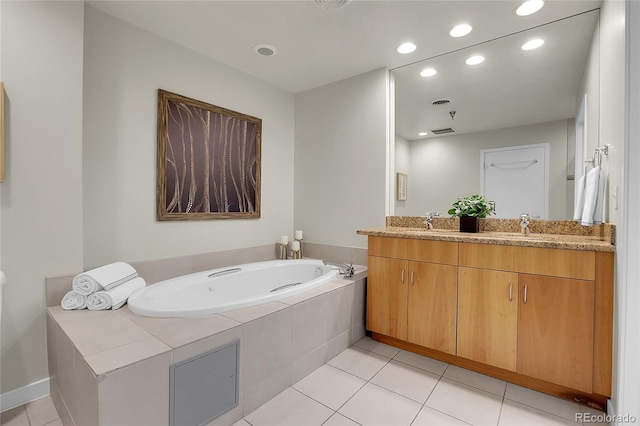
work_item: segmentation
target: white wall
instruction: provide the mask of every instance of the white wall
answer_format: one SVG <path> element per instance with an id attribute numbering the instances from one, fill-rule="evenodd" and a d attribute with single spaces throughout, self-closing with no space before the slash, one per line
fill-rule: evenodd
<path id="1" fill-rule="evenodd" d="M 303 229 L 305 241 L 354 247 L 367 247 L 367 238 L 356 234 L 356 229 L 385 226 L 385 218 L 387 128 L 388 74 L 387 69 L 380 69 L 315 89 L 296 94 L 295 135 L 295 229 Z"/>
<path id="2" fill-rule="evenodd" d="M 576 95 L 576 115 L 579 109 L 585 95 L 587 96 L 587 113 L 586 118 L 587 148 L 585 154 L 585 159 L 589 159 L 593 156 L 594 150 L 598 145 L 600 116 L 599 118 L 600 102 L 600 29 L 602 14 L 600 14 L 598 21 L 595 27 L 587 60 L 585 65 L 584 70 Z"/>
<path id="3" fill-rule="evenodd" d="M 85 32 L 84 150 L 83 157 L 85 266 L 94 266 L 117 260 L 138 260 L 246 247 L 275 243 L 279 235 L 292 235 L 293 211 L 293 183 L 294 99 L 293 95 L 110 16 L 87 5 Z M 163 89 L 260 118 L 263 122 L 261 219 L 156 222 L 156 116 L 158 87 Z"/>
<path id="4" fill-rule="evenodd" d="M 2 2 L 1 48 L 2 74 L 6 91 L 6 155 L 7 175 L 2 187 L 2 236 L 1 245 L 3 267 L 9 282 L 5 285 L 2 312 L 1 349 L 2 353 L 1 392 L 4 393 L 48 377 L 44 311 L 44 277 L 76 271 L 82 269 L 82 90 L 83 2 Z"/>
<path id="5" fill-rule="evenodd" d="M 609 191 L 608 204 L 605 204 L 605 219 L 612 223 L 619 223 L 619 211 L 615 204 L 615 188 L 621 186 L 623 158 L 624 98 L 624 57 L 625 5 L 623 1 L 615 0 L 607 0 L 602 4 L 600 20 L 600 45 L 602 46 L 600 54 L 600 71 L 599 146 L 610 144 L 609 156 L 603 156 L 603 165 L 608 172 L 608 187 Z"/>
<path id="6" fill-rule="evenodd" d="M 410 142 L 399 135 L 395 135 L 395 172 L 409 173 L 410 165 Z M 398 201 L 396 192 L 397 186 L 397 178 L 394 173 L 392 180 L 394 190 L 392 191 L 393 195 L 392 201 L 395 205 L 394 215 L 399 216 L 404 216 L 408 215 L 407 210 L 407 201 Z"/>
<path id="7" fill-rule="evenodd" d="M 551 122 L 475 133 L 454 135 L 413 141 L 409 143 L 410 159 L 406 208 L 403 214 L 410 215 L 422 215 L 428 211 L 438 211 L 444 216 L 458 196 L 465 196 L 480 193 L 480 149 L 543 143 L 550 143 L 549 211 L 550 219 L 566 219 L 566 177 L 567 127 L 570 119 Z"/>
<path id="8" fill-rule="evenodd" d="M 640 208 L 640 123 L 637 118 L 640 114 L 640 82 L 637 77 L 640 73 L 640 2 L 628 1 L 626 5 L 626 20 L 625 107 L 625 142 L 623 152 L 623 182 L 620 215 L 620 229 L 621 233 L 616 254 L 619 280 L 616 290 L 616 328 L 614 359 L 614 388 L 612 402 L 613 413 L 621 416 L 628 415 L 635 416 L 637 423 L 640 418 L 640 371 L 637 367 L 637 363 L 640 358 L 640 311 L 638 307 L 640 303 L 640 264 L 637 260 L 640 256 L 640 224 L 637 219 Z M 629 424 L 629 422 L 618 421 L 613 424 Z"/>

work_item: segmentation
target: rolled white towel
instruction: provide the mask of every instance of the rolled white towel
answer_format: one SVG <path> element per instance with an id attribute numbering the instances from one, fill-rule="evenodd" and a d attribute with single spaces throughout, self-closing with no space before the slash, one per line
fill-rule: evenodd
<path id="1" fill-rule="evenodd" d="M 98 291 L 108 290 L 120 285 L 138 276 L 137 271 L 130 265 L 124 262 L 116 262 L 80 274 L 74 277 L 72 284 L 73 291 L 86 296 Z"/>
<path id="2" fill-rule="evenodd" d="M 137 277 L 109 290 L 95 292 L 87 297 L 87 307 L 91 310 L 96 310 L 117 309 L 124 305 L 129 297 L 135 292 L 145 287 L 146 283 L 144 279 L 140 277 Z"/>
<path id="3" fill-rule="evenodd" d="M 61 307 L 66 310 L 85 309 L 87 306 L 87 296 L 78 293 L 74 291 L 69 291 L 63 298 L 61 302 Z"/>

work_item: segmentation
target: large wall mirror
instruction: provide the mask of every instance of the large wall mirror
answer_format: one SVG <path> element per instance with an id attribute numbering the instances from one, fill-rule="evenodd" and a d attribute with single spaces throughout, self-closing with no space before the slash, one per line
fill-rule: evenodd
<path id="1" fill-rule="evenodd" d="M 515 212 L 531 211 L 533 217 L 554 220 L 570 219 L 573 209 L 575 118 L 584 98 L 586 79 L 593 80 L 598 67 L 588 66 L 594 54 L 592 39 L 597 32 L 599 11 L 597 9 L 392 70 L 392 78 L 395 95 L 395 130 L 394 169 L 391 180 L 399 173 L 407 174 L 406 200 L 399 200 L 394 196 L 394 215 L 421 216 L 428 211 L 438 211 L 444 216 L 457 197 L 507 189 L 513 192 L 506 201 L 496 203 L 496 217 L 516 218 Z M 530 40 L 544 40 L 543 46 L 525 51 L 522 46 Z M 466 64 L 469 58 L 482 56 L 485 60 L 475 65 Z M 589 107 L 597 110 L 597 99 Z"/>

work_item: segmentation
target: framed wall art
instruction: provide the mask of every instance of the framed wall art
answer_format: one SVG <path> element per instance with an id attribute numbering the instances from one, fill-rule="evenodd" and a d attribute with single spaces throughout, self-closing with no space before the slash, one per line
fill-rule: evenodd
<path id="1" fill-rule="evenodd" d="M 158 95 L 157 220 L 192 220 L 226 218 L 260 218 L 261 130 L 262 120 L 254 117 L 159 89 Z"/>
<path id="2" fill-rule="evenodd" d="M 406 201 L 407 197 L 407 174 L 405 173 L 398 172 L 397 175 L 397 189 L 396 187 L 397 200 L 402 201 Z"/>

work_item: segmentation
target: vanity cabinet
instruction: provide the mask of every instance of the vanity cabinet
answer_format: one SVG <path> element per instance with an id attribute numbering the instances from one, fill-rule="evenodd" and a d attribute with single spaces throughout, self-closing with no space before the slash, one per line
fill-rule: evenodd
<path id="1" fill-rule="evenodd" d="M 592 392 L 594 333 L 594 281 L 589 281 L 524 274 L 520 274 L 520 299 L 518 317 L 517 373 L 526 375 L 585 392 Z"/>
<path id="2" fill-rule="evenodd" d="M 600 251 L 399 238 L 370 235 L 367 305 L 367 329 L 373 332 L 375 339 L 476 371 L 556 395 L 601 405 L 611 394 L 613 295 L 613 252 Z"/>
<path id="3" fill-rule="evenodd" d="M 470 359 L 589 393 L 592 389 L 594 321 L 595 252 L 511 246 L 487 246 L 482 244 L 460 243 L 460 257 L 458 319 L 458 355 Z"/>
<path id="4" fill-rule="evenodd" d="M 511 371 L 516 371 L 516 366 L 518 318 L 518 273 L 464 267 L 460 267 L 458 275 L 458 317 L 457 356 L 472 360 Z"/>
<path id="5" fill-rule="evenodd" d="M 377 237 L 370 237 L 368 266 L 367 301 L 367 329 L 371 331 L 450 354 L 456 354 L 456 326 L 457 274 L 457 243 L 388 238 L 370 242 Z M 454 265 L 433 262 L 429 260 L 454 263 Z"/>

